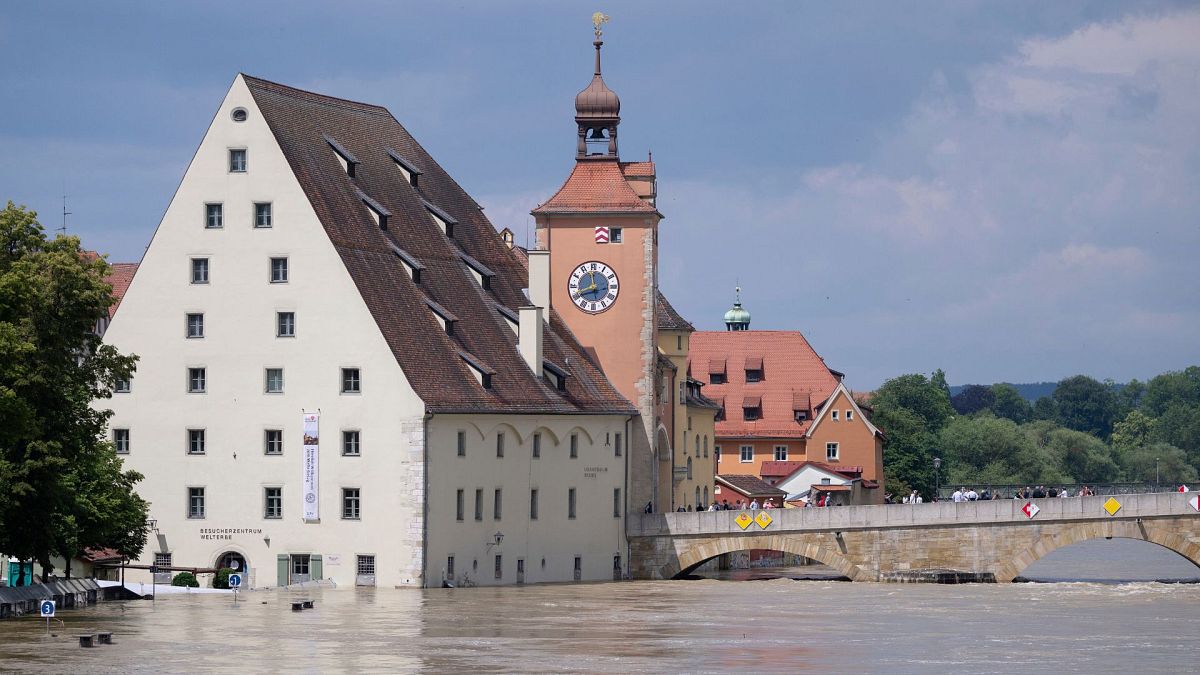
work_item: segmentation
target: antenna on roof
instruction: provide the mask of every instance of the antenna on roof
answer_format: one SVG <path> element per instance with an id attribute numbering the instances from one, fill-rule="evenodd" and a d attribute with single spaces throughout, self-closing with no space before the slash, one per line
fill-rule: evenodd
<path id="1" fill-rule="evenodd" d="M 67 216 L 73 214 L 67 210 L 67 195 L 65 193 L 65 184 L 64 189 L 62 215 L 62 226 L 58 229 L 65 235 L 67 231 Z"/>

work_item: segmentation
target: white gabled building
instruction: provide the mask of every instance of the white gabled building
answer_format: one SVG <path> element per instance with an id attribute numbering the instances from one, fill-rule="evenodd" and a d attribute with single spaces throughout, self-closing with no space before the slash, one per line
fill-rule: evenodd
<path id="1" fill-rule="evenodd" d="M 208 568 L 239 561 L 256 587 L 327 577 L 340 585 L 431 586 L 449 580 L 482 584 L 612 579 L 627 559 L 624 531 L 627 443 L 635 409 L 617 392 L 550 308 L 530 306 L 529 298 L 549 298 L 547 266 L 534 266 L 532 282 L 476 204 L 386 110 L 238 75 L 221 103 L 106 332 L 105 341 L 141 359 L 129 389 L 97 404 L 113 408 L 111 428 L 128 466 L 146 475 L 137 490 L 150 501 L 156 528 L 139 563 Z M 320 415 L 316 467 L 305 461 L 304 416 Z"/>

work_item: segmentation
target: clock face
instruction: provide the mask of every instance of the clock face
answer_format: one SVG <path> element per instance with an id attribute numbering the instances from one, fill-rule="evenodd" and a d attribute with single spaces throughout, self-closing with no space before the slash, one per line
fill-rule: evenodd
<path id="1" fill-rule="evenodd" d="M 595 314 L 605 311 L 616 301 L 619 291 L 619 283 L 616 273 L 603 263 L 590 260 L 580 265 L 571 273 L 568 284 L 568 293 L 573 303 L 584 312 Z"/>

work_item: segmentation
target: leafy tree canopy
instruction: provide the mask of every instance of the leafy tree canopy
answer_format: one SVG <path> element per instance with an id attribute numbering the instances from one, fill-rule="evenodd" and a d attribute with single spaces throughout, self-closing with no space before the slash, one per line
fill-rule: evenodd
<path id="1" fill-rule="evenodd" d="M 1008 419 L 1019 424 L 1030 421 L 1033 416 L 1032 407 L 1026 399 L 1021 396 L 1016 388 L 1009 384 L 1003 383 L 992 384 L 993 403 L 990 408 L 996 416 Z"/>
<path id="2" fill-rule="evenodd" d="M 1113 424 L 1119 413 L 1117 397 L 1110 387 L 1090 377 L 1078 375 L 1060 381 L 1052 396 L 1057 408 L 1057 418 L 1060 424 L 1068 428 L 1106 438 L 1111 433 Z"/>

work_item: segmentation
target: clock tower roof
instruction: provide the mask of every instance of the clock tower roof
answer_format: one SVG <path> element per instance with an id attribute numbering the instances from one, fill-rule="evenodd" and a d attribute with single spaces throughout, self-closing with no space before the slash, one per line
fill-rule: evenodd
<path id="1" fill-rule="evenodd" d="M 653 204 L 639 196 L 630 185 L 620 165 L 615 162 L 597 162 L 579 161 L 564 183 L 552 197 L 531 212 L 535 215 L 566 214 L 575 213 L 656 214 L 657 210 Z"/>

